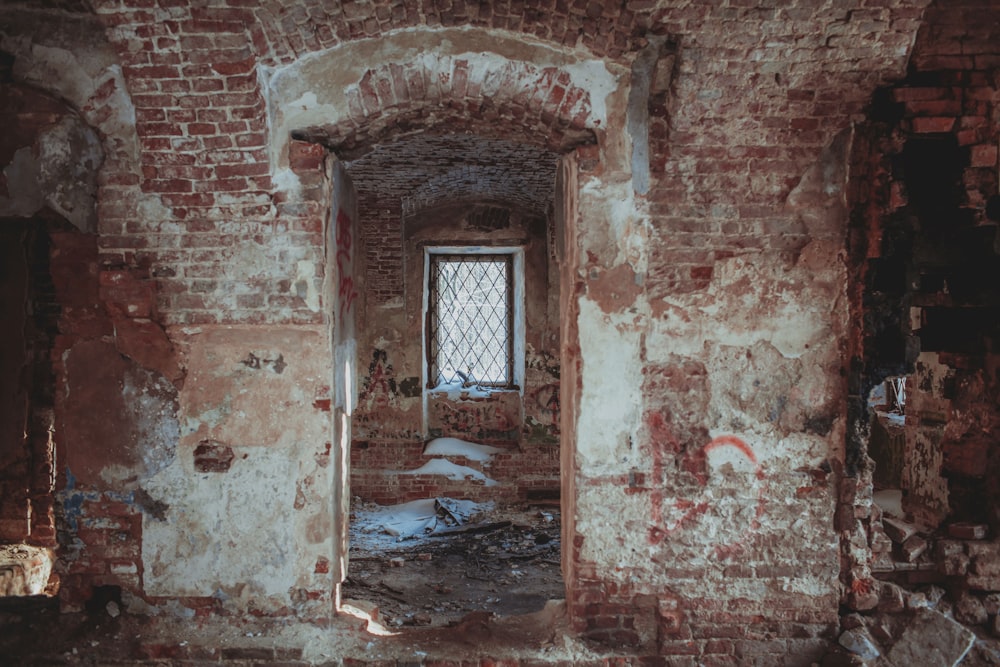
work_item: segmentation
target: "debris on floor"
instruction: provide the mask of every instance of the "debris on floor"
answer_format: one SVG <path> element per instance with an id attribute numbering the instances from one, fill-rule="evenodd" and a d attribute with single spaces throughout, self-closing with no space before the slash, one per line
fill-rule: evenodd
<path id="1" fill-rule="evenodd" d="M 871 613 L 854 613 L 843 617 L 839 643 L 842 648 L 832 651 L 824 665 L 838 665 L 842 664 L 879 666 L 888 665 L 932 665 L 944 667 L 1000 664 L 1000 641 L 983 632 L 978 633 L 966 626 L 961 601 L 952 604 L 944 590 L 936 586 L 927 586 L 915 591 L 909 591 L 889 582 L 881 582 L 878 589 L 879 609 Z M 850 661 L 837 660 L 837 654 Z"/>
<path id="2" fill-rule="evenodd" d="M 560 526 L 558 510 L 495 508 L 492 503 L 481 504 L 448 498 L 435 498 L 385 508 L 355 499 L 352 512 L 349 570 L 341 592 L 344 599 L 367 601 L 371 616 L 387 627 L 412 626 L 443 626 L 455 623 L 473 611 L 506 616 L 538 612 L 551 599 L 562 599 L 565 593 L 560 564 Z"/>

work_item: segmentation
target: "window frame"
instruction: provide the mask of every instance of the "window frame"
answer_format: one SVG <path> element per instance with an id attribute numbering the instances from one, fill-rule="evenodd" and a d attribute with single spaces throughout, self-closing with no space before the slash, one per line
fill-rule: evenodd
<path id="1" fill-rule="evenodd" d="M 525 323 L 524 306 L 524 252 L 521 246 L 453 246 L 426 246 L 424 250 L 422 295 L 423 305 L 422 331 L 423 355 L 421 374 L 425 391 L 433 392 L 436 386 L 432 385 L 431 370 L 435 351 L 430 337 L 431 299 L 431 263 L 436 256 L 494 256 L 507 258 L 509 262 L 508 289 L 508 307 L 511 326 L 508 344 L 508 364 L 510 377 L 506 384 L 500 385 L 483 382 L 476 385 L 490 391 L 522 391 L 524 374 Z"/>

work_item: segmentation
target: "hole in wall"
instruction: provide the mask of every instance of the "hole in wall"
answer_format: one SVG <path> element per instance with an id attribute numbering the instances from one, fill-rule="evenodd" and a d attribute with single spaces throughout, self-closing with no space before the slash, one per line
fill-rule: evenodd
<path id="1" fill-rule="evenodd" d="M 868 453 L 874 464 L 873 481 L 874 500 L 884 513 L 901 518 L 905 515 L 902 508 L 903 487 L 902 482 L 904 456 L 906 452 L 905 431 L 905 413 L 907 376 L 893 376 L 874 387 L 869 394 L 868 403 L 871 416 Z"/>

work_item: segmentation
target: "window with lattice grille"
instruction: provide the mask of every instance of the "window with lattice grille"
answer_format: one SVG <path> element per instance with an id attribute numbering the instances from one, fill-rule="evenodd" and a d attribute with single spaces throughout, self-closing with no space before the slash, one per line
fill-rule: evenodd
<path id="1" fill-rule="evenodd" d="M 469 386 L 512 387 L 514 383 L 513 355 L 514 351 L 513 266 L 511 254 L 434 254 L 429 257 L 428 296 L 428 382 L 431 387 L 458 382 Z"/>

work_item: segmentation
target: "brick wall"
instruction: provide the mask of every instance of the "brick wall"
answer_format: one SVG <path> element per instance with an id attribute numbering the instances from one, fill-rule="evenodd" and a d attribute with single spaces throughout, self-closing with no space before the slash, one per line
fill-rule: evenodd
<path id="1" fill-rule="evenodd" d="M 856 167 L 854 221 L 850 244 L 858 278 L 852 287 L 855 359 L 851 383 L 858 407 L 854 410 L 848 457 L 854 466 L 837 520 L 842 532 L 851 606 L 868 609 L 879 601 L 871 577 L 873 567 L 882 578 L 893 577 L 894 561 L 886 552 L 880 516 L 870 510 L 871 470 L 866 460 L 868 431 L 867 393 L 886 377 L 907 376 L 908 399 L 903 430 L 905 442 L 900 469 L 876 472 L 901 480 L 904 510 L 923 524 L 942 528 L 959 521 L 999 525 L 984 503 L 996 483 L 996 451 L 981 434 L 997 429 L 996 332 L 999 320 L 992 291 L 1000 264 L 995 243 L 998 225 L 986 212 L 998 185 L 997 69 L 998 59 L 996 26 L 985 3 L 969 2 L 956 7 L 931 7 L 918 35 L 908 77 L 876 94 L 868 126 L 861 129 L 864 149 Z M 900 575 L 915 584 L 944 576 L 950 565 L 935 565 L 928 560 L 922 572 Z M 876 457 L 875 467 L 892 464 L 886 457 Z"/>
<path id="2" fill-rule="evenodd" d="M 570 338 L 560 342 L 571 377 L 573 443 L 563 460 L 575 522 L 567 524 L 569 609 L 577 631 L 596 640 L 725 663 L 812 654 L 836 623 L 839 532 L 830 527 L 841 476 L 852 479 L 851 461 L 839 455 L 846 411 L 847 274 L 839 258 L 846 232 L 845 174 L 852 122 L 862 121 L 873 90 L 902 76 L 925 2 L 891 1 L 847 9 L 805 2 L 772 8 L 701 2 L 665 5 L 578 3 L 517 7 L 374 3 L 192 6 L 165 1 L 100 0 L 94 6 L 101 23 L 115 57 L 99 61 L 101 76 L 67 97 L 102 137 L 107 160 L 101 170 L 98 209 L 103 284 L 79 284 L 91 298 L 66 323 L 62 351 L 87 342 L 113 358 L 127 341 L 94 341 L 111 333 L 111 318 L 139 342 L 171 325 L 315 325 L 323 323 L 324 233 L 329 196 L 319 140 L 359 160 L 370 143 L 431 128 L 526 140 L 549 150 L 578 147 L 579 189 L 567 289 Z M 970 211 L 979 210 L 970 193 L 988 193 L 996 123 L 985 95 L 991 53 L 921 52 L 977 68 L 958 77 L 928 63 L 936 77 L 908 81 L 930 99 L 910 99 L 899 129 L 917 136 L 949 135 L 970 160 L 960 171 Z M 94 519 L 66 573 L 109 585 L 135 586 L 136 496 L 66 484 L 64 514 Z M 343 88 L 303 78 L 319 95 L 332 94 L 330 118 L 295 127 L 298 96 L 282 98 L 275 79 L 309 61 L 344 65 L 369 36 L 389 50 L 416 35 L 427 57 L 356 64 Z M 670 40 L 670 85 L 656 84 L 654 98 L 628 106 L 630 60 L 651 35 Z M 631 107 L 649 113 L 649 194 L 639 194 L 632 181 L 632 139 L 623 129 Z M 374 284 L 397 251 L 388 245 L 364 274 L 377 301 L 398 298 L 399 283 Z M 454 25 L 496 29 L 463 31 L 468 55 L 449 53 L 431 30 Z M 403 208 L 370 206 L 372 235 L 389 235 Z M 166 378 L 175 372 L 168 353 L 139 365 Z M 964 11 L 934 19 L 944 27 L 960 14 L 963 34 L 981 23 Z M 479 53 L 478 38 L 510 51 L 491 60 Z M 399 451 L 421 462 L 415 439 L 404 433 Z M 386 446 L 355 452 L 381 466 Z M 956 114 L 954 87 L 963 88 L 961 114 Z M 481 63 L 502 63 L 495 79 Z M 56 72 L 52 86 L 72 89 Z M 402 379 L 418 375 L 397 362 Z"/>

